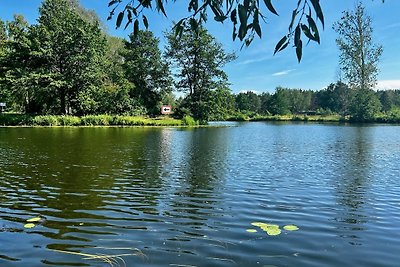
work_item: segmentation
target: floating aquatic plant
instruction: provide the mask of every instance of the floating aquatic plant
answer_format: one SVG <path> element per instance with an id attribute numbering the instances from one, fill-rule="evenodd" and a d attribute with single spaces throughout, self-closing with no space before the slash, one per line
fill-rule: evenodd
<path id="1" fill-rule="evenodd" d="M 271 236 L 275 236 L 281 234 L 281 230 L 278 228 L 273 227 L 271 228 L 272 227 L 266 229 L 266 233 Z"/>
<path id="2" fill-rule="evenodd" d="M 271 236 L 275 236 L 281 234 L 282 230 L 278 227 L 280 226 L 275 224 L 271 224 L 260 222 L 252 222 L 251 225 L 258 227 Z M 289 231 L 295 231 L 300 229 L 295 225 L 285 225 L 283 228 L 284 230 Z M 248 229 L 245 231 L 249 232 L 253 232 L 251 233 L 257 232 L 256 230 L 252 229 Z"/>
<path id="3" fill-rule="evenodd" d="M 28 223 L 24 225 L 24 228 L 30 229 L 36 226 L 34 225 L 36 224 L 30 223 Z"/>
<path id="4" fill-rule="evenodd" d="M 38 222 L 42 219 L 40 217 L 37 217 L 29 219 L 26 221 L 31 223 L 34 222 Z"/>
<path id="5" fill-rule="evenodd" d="M 283 228 L 288 231 L 296 231 L 300 229 L 295 225 L 285 225 Z"/>

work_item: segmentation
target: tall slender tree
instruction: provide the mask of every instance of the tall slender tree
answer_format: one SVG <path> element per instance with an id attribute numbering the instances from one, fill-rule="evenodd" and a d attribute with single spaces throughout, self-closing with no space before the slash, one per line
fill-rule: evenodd
<path id="1" fill-rule="evenodd" d="M 365 8 L 361 2 L 358 2 L 354 11 L 344 11 L 341 19 L 335 23 L 333 27 L 339 35 L 336 41 L 340 51 L 339 61 L 344 75 L 349 83 L 356 91 L 350 109 L 353 118 L 357 120 L 370 120 L 375 113 L 380 109 L 379 101 L 376 96 L 371 90 L 376 84 L 378 71 L 378 63 L 383 51 L 382 45 L 373 44 L 373 30 L 371 17 L 366 14 Z"/>
<path id="2" fill-rule="evenodd" d="M 343 73 L 351 86 L 366 89 L 370 89 L 375 87 L 377 75 L 379 71 L 378 67 L 378 63 L 383 51 L 382 45 L 373 44 L 373 30 L 371 17 L 366 14 L 365 8 L 361 2 L 358 2 L 354 11 L 344 11 L 341 19 L 335 23 L 333 27 L 339 35 L 336 41 L 340 51 L 340 60 L 339 60 Z"/>

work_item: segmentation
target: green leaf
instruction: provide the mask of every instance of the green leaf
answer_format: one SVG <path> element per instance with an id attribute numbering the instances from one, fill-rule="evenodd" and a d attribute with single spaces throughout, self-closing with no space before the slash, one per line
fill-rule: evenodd
<path id="1" fill-rule="evenodd" d="M 182 36 L 183 32 L 183 25 L 181 24 L 184 24 L 185 19 L 181 19 L 181 20 L 177 22 L 179 23 L 176 23 L 174 27 L 173 27 L 175 31 L 175 36 Z"/>
<path id="2" fill-rule="evenodd" d="M 34 225 L 36 224 L 30 223 L 28 223 L 24 225 L 24 228 L 30 229 L 36 226 Z"/>
<path id="3" fill-rule="evenodd" d="M 228 18 L 225 16 L 216 16 L 215 15 L 214 20 L 218 22 L 222 22 L 226 19 Z"/>
<path id="4" fill-rule="evenodd" d="M 109 7 L 117 3 L 120 3 L 122 1 L 118 0 L 112 0 L 114 1 L 110 1 L 108 5 L 108 7 Z"/>
<path id="5" fill-rule="evenodd" d="M 163 13 L 166 18 L 167 16 L 167 15 L 164 8 L 163 3 L 163 1 L 161 0 L 156 0 L 156 6 L 157 10 L 162 12 Z"/>
<path id="6" fill-rule="evenodd" d="M 307 26 L 303 24 L 301 24 L 301 27 L 303 32 L 306 36 L 308 38 L 311 40 L 313 40 L 319 42 L 319 40 L 317 41 L 315 37 L 316 36 L 313 36 L 308 27 L 309 26 Z"/>
<path id="7" fill-rule="evenodd" d="M 218 4 L 213 4 L 213 1 L 210 5 L 211 9 L 213 12 L 215 16 L 216 17 L 220 17 L 224 16 L 224 14 L 221 9 L 220 9 Z"/>
<path id="8" fill-rule="evenodd" d="M 126 29 L 129 25 L 131 22 L 132 24 L 132 11 L 128 9 L 127 12 L 128 12 L 128 16 L 126 17 L 128 17 L 128 21 L 125 26 L 124 29 L 125 31 Z"/>
<path id="9" fill-rule="evenodd" d="M 258 231 L 255 229 L 247 229 L 246 231 L 250 233 L 255 233 Z"/>
<path id="10" fill-rule="evenodd" d="M 247 18 L 248 20 L 247 14 L 247 10 L 243 5 L 239 4 L 238 7 L 239 19 L 241 24 L 247 24 Z"/>
<path id="11" fill-rule="evenodd" d="M 285 225 L 283 228 L 288 231 L 296 231 L 300 229 L 295 225 Z"/>
<path id="12" fill-rule="evenodd" d="M 191 17 L 189 21 L 191 28 L 192 31 L 197 31 L 198 28 L 198 24 L 196 19 L 192 18 Z"/>
<path id="13" fill-rule="evenodd" d="M 259 227 L 267 226 L 268 224 L 267 223 L 259 222 L 252 222 L 251 225 Z"/>
<path id="14" fill-rule="evenodd" d="M 120 12 L 117 18 L 116 24 L 116 28 L 119 28 L 121 24 L 124 17 L 124 12 L 122 12 L 124 11 Z"/>
<path id="15" fill-rule="evenodd" d="M 149 26 L 147 18 L 144 14 L 143 17 L 143 23 L 146 29 L 148 29 Z"/>
<path id="16" fill-rule="evenodd" d="M 232 34 L 232 38 L 234 42 L 237 36 L 236 29 L 237 31 L 235 24 L 234 26 Z"/>
<path id="17" fill-rule="evenodd" d="M 193 9 L 195 12 L 198 10 L 198 0 L 191 0 L 189 4 L 188 10 L 190 13 Z"/>
<path id="18" fill-rule="evenodd" d="M 295 28 L 294 42 L 296 47 L 298 46 L 301 36 L 301 30 L 300 25 L 301 24 L 297 25 L 296 30 Z"/>
<path id="19" fill-rule="evenodd" d="M 295 19 L 298 13 L 299 12 L 295 9 L 294 11 L 293 9 L 291 21 L 289 26 L 289 30 L 291 33 Z"/>
<path id="20" fill-rule="evenodd" d="M 237 14 L 236 9 L 232 11 L 230 15 L 230 17 L 231 21 L 235 24 L 237 24 Z"/>
<path id="21" fill-rule="evenodd" d="M 41 218 L 40 217 L 37 217 L 29 219 L 28 218 L 27 222 L 32 222 L 30 223 L 34 222 L 37 222 L 41 220 Z"/>
<path id="22" fill-rule="evenodd" d="M 288 39 L 287 36 L 284 36 L 277 44 L 275 48 L 274 55 L 278 52 L 284 49 L 283 47 L 285 43 L 286 43 Z"/>
<path id="23" fill-rule="evenodd" d="M 266 231 L 268 235 L 273 236 L 275 236 L 281 234 L 281 230 L 278 228 L 268 228 Z"/>
<path id="24" fill-rule="evenodd" d="M 318 18 L 321 22 L 324 29 L 324 17 L 321 7 L 319 3 L 319 0 L 311 0 L 311 2 L 316 13 Z"/>
<path id="25" fill-rule="evenodd" d="M 320 38 L 317 25 L 316 24 L 313 18 L 312 17 L 307 15 L 307 18 L 310 29 L 312 30 L 314 34 L 313 33 L 313 38 L 309 38 L 316 42 L 320 43 Z"/>
<path id="26" fill-rule="evenodd" d="M 259 13 L 257 9 L 254 11 L 253 20 L 252 26 L 255 31 L 260 38 L 261 38 L 261 28 L 259 24 Z"/>
<path id="27" fill-rule="evenodd" d="M 241 41 L 244 39 L 247 33 L 247 25 L 243 24 L 245 25 L 241 24 L 239 28 L 239 31 L 238 36 Z"/>
<path id="28" fill-rule="evenodd" d="M 274 14 L 279 16 L 272 4 L 271 1 L 272 0 L 264 0 L 264 2 L 269 11 Z"/>
<path id="29" fill-rule="evenodd" d="M 302 40 L 299 40 L 298 44 L 296 46 L 296 53 L 299 64 L 300 63 L 302 56 Z"/>
<path id="30" fill-rule="evenodd" d="M 137 36 L 139 32 L 139 23 L 138 19 L 135 19 L 134 26 L 134 36 Z"/>
<path id="31" fill-rule="evenodd" d="M 262 33 L 261 28 L 259 24 L 260 23 L 254 24 L 253 22 L 253 27 L 255 31 L 260 38 L 262 37 Z"/>
<path id="32" fill-rule="evenodd" d="M 115 9 L 118 7 L 114 7 L 110 12 L 108 18 L 107 16 L 107 20 L 111 20 L 114 15 L 115 11 Z"/>

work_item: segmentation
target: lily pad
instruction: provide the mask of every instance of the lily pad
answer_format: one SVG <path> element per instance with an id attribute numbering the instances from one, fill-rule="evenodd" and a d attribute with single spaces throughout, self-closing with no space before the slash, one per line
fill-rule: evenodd
<path id="1" fill-rule="evenodd" d="M 29 219 L 28 218 L 27 222 L 38 222 L 42 219 L 40 217 L 37 217 Z"/>
<path id="2" fill-rule="evenodd" d="M 267 234 L 271 236 L 275 236 L 281 234 L 281 230 L 278 228 L 268 228 L 266 232 L 267 232 Z"/>
<path id="3" fill-rule="evenodd" d="M 247 229 L 246 231 L 250 233 L 255 233 L 258 231 L 255 229 Z"/>
<path id="4" fill-rule="evenodd" d="M 31 223 L 28 223 L 24 225 L 24 229 L 25 228 L 29 229 L 35 227 L 35 224 Z"/>
<path id="5" fill-rule="evenodd" d="M 287 225 L 283 227 L 285 230 L 290 231 L 296 231 L 300 229 L 295 225 Z"/>
<path id="6" fill-rule="evenodd" d="M 252 222 L 251 225 L 259 227 L 267 226 L 268 224 L 261 222 Z"/>

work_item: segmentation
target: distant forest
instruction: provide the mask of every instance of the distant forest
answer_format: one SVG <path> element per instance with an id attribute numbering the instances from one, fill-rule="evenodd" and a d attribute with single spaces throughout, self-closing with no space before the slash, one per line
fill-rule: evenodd
<path id="1" fill-rule="evenodd" d="M 336 115 L 352 117 L 361 121 L 380 116 L 385 116 L 400 119 L 400 90 L 369 92 L 364 101 L 353 88 L 342 82 L 331 84 L 325 89 L 317 91 L 277 87 L 275 93 L 265 93 L 257 94 L 250 91 L 233 94 L 229 87 L 229 82 L 226 74 L 223 70 L 224 65 L 234 60 L 236 55 L 226 52 L 218 42 L 200 25 L 193 27 L 186 25 L 177 34 L 174 28 L 165 33 L 167 44 L 161 51 L 159 41 L 150 31 L 140 30 L 130 35 L 128 40 L 109 36 L 95 13 L 80 6 L 77 0 L 45 0 L 40 8 L 37 24 L 31 25 L 20 15 L 15 15 L 12 21 L 0 21 L 0 102 L 7 105 L 1 109 L 8 113 L 44 115 L 71 115 L 78 116 L 102 114 L 131 116 L 144 115 L 153 117 L 160 115 L 161 105 L 171 105 L 177 118 L 189 116 L 200 122 L 215 120 L 250 118 L 255 116 L 296 114 L 311 115 Z M 355 115 L 360 106 L 363 106 L 363 118 Z M 181 92 L 181 97 L 177 98 L 173 91 Z"/>

